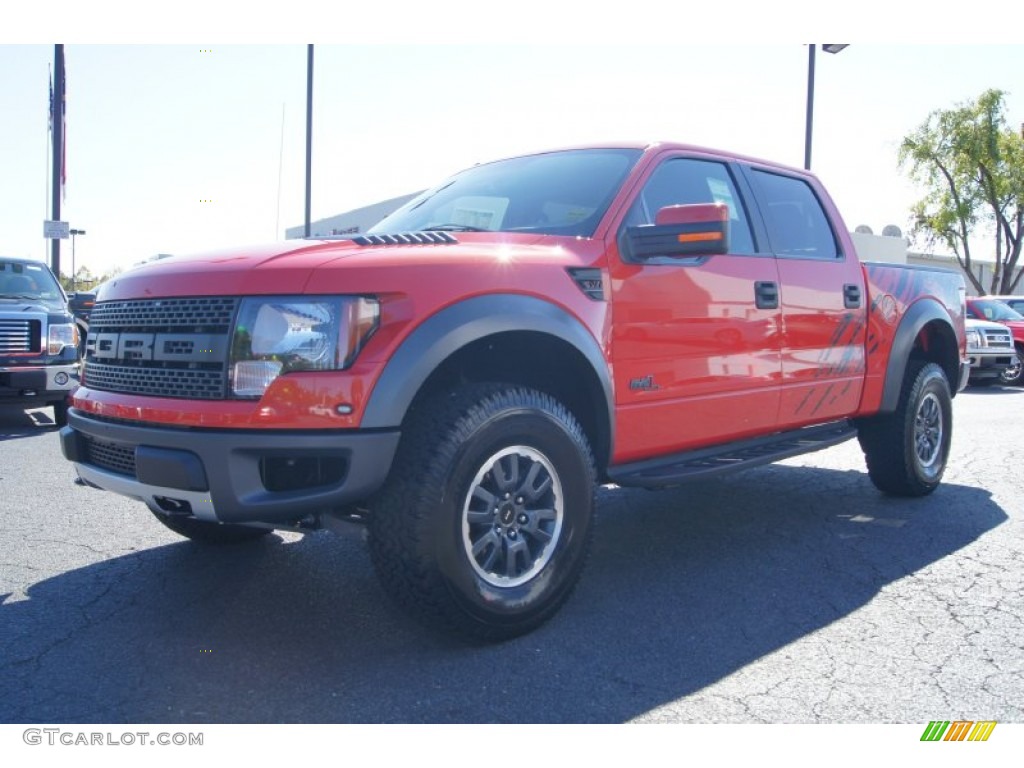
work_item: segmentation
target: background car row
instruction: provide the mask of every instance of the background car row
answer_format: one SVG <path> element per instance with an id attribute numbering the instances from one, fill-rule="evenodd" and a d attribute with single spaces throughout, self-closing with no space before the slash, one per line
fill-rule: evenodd
<path id="1" fill-rule="evenodd" d="M 987 296 L 967 299 L 967 329 L 968 353 L 971 358 L 971 383 L 978 385 L 998 383 L 1009 385 L 1019 385 L 1024 383 L 1024 374 L 1022 370 L 1024 358 L 1024 316 L 1013 307 L 1024 308 L 1024 296 Z"/>

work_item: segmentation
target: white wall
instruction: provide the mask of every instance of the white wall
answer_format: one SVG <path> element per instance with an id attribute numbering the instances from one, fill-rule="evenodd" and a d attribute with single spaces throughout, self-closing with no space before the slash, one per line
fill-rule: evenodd
<path id="1" fill-rule="evenodd" d="M 895 237 L 881 236 L 856 232 L 849 232 L 861 261 L 894 263 L 903 264 L 908 262 L 906 241 L 901 237 Z"/>

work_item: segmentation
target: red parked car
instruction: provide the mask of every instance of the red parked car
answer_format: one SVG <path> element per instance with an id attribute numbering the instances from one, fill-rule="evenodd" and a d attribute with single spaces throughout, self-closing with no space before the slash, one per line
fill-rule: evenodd
<path id="1" fill-rule="evenodd" d="M 1002 301 L 990 298 L 967 298 L 967 317 L 999 323 L 1008 327 L 1011 331 L 1016 349 L 1018 358 L 1024 360 L 1024 315 L 1012 308 Z M 1017 366 L 1015 376 L 1004 377 L 1001 381 L 1006 384 L 1017 385 L 1024 383 L 1024 368 Z"/>

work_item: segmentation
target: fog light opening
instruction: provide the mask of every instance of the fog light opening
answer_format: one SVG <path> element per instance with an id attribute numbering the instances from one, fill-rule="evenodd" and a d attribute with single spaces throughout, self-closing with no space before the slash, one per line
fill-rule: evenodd
<path id="1" fill-rule="evenodd" d="M 277 457 L 269 456 L 260 459 L 260 473 L 263 484 L 268 492 L 284 492 L 326 486 L 336 485 L 344 480 L 348 467 L 348 458 L 341 456 Z"/>

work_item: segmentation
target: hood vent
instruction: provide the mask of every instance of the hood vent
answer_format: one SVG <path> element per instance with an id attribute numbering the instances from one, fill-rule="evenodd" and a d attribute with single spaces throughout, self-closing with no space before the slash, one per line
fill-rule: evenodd
<path id="1" fill-rule="evenodd" d="M 459 242 L 452 234 L 442 231 L 429 231 L 427 232 L 418 232 L 394 234 L 375 235 L 362 235 L 352 238 L 352 242 L 362 246 L 387 245 L 415 245 L 438 244 L 454 244 Z"/>

